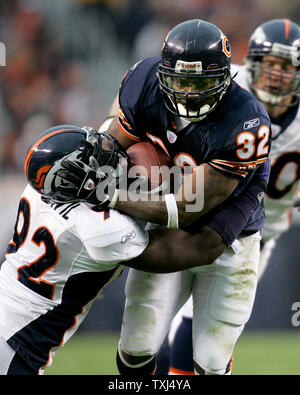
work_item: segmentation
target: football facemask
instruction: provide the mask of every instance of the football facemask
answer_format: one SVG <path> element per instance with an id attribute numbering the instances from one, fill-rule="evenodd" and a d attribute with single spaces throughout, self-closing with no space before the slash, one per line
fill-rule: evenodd
<path id="1" fill-rule="evenodd" d="M 248 73 L 252 75 L 248 78 L 250 87 L 256 94 L 259 100 L 266 104 L 280 106 L 284 106 L 288 107 L 297 104 L 297 101 L 294 101 L 290 104 L 282 104 L 283 100 L 290 96 L 297 96 L 300 91 L 300 71 L 287 69 L 279 70 L 269 66 L 262 61 L 246 61 L 246 66 Z"/>
<path id="2" fill-rule="evenodd" d="M 170 71 L 165 71 L 166 67 L 159 67 L 159 76 L 161 88 L 163 92 L 167 97 L 166 104 L 169 110 L 179 116 L 185 118 L 190 121 L 199 121 L 205 118 L 216 106 L 222 97 L 230 83 L 230 77 L 226 70 L 214 70 L 213 72 L 196 75 L 185 73 L 184 75 Z M 224 74 L 226 77 L 224 80 Z"/>

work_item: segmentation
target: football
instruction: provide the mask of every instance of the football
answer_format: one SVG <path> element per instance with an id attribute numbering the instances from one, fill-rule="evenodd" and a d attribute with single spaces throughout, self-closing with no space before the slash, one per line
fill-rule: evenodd
<path id="1" fill-rule="evenodd" d="M 170 183 L 170 172 L 167 170 L 172 167 L 172 162 L 171 158 L 167 155 L 159 145 L 149 142 L 141 142 L 133 145 L 127 149 L 127 153 L 129 156 L 130 161 L 129 176 L 131 177 L 138 176 L 147 177 L 148 181 L 147 189 L 152 190 L 157 187 L 161 185 L 164 180 Z"/>

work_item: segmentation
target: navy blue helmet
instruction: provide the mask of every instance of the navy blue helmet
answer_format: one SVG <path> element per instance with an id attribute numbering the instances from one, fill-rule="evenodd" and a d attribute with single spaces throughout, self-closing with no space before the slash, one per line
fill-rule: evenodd
<path id="1" fill-rule="evenodd" d="M 28 151 L 26 156 L 24 169 L 27 180 L 30 185 L 42 195 L 56 202 L 76 201 L 76 197 L 69 194 L 64 194 L 63 189 L 68 187 L 67 183 L 59 176 L 60 172 L 65 170 L 61 164 L 64 159 L 72 155 L 72 159 L 76 164 L 84 169 L 87 174 L 90 169 L 94 173 L 100 166 L 109 166 L 114 169 L 118 166 L 120 155 L 127 159 L 127 155 L 117 141 L 113 137 L 106 133 L 99 133 L 94 129 L 87 127 L 83 128 L 71 125 L 60 125 L 51 128 L 45 131 L 33 142 Z M 92 181 L 87 179 L 85 187 L 87 191 L 95 189 L 95 185 L 91 185 Z"/>
<path id="2" fill-rule="evenodd" d="M 161 62 L 158 67 L 158 75 L 166 106 L 173 113 L 180 117 L 186 118 L 191 121 L 198 121 L 202 119 L 209 113 L 214 110 L 229 86 L 231 81 L 230 72 L 231 54 L 231 50 L 229 42 L 227 38 L 219 28 L 213 24 L 200 19 L 196 19 L 183 22 L 174 27 L 168 34 L 163 45 L 161 55 Z"/>

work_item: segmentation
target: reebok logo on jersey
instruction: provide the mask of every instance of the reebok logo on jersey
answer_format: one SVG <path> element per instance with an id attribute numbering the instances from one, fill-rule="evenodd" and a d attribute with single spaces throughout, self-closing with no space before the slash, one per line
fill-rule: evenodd
<path id="1" fill-rule="evenodd" d="M 245 130 L 250 129 L 254 127 L 259 126 L 260 122 L 259 118 L 256 118 L 245 122 L 243 126 L 244 131 Z"/>
<path id="2" fill-rule="evenodd" d="M 122 236 L 121 241 L 122 245 L 123 244 L 129 241 L 134 239 L 136 236 L 136 232 L 134 231 L 132 231 Z"/>

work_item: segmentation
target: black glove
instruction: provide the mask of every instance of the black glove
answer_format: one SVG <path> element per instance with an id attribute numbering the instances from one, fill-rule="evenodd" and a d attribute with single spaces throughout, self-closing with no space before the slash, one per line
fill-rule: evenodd
<path id="1" fill-rule="evenodd" d="M 100 180 L 97 176 L 97 172 L 96 171 L 79 160 L 71 159 L 67 157 L 60 162 L 61 168 L 56 173 L 62 180 L 61 185 L 58 186 L 57 189 L 62 195 L 68 198 L 74 198 L 74 200 L 83 200 L 93 204 L 99 203 L 96 196 L 96 188 Z"/>
<path id="2" fill-rule="evenodd" d="M 123 178 L 127 177 L 127 168 L 119 164 L 116 169 L 110 166 L 103 165 L 96 170 L 92 167 L 84 163 L 78 158 L 76 153 L 72 153 L 63 159 L 60 164 L 61 168 L 55 174 L 61 178 L 61 182 L 57 189 L 61 195 L 66 197 L 66 200 L 78 200 L 85 201 L 92 204 L 97 205 L 98 208 L 105 209 L 111 201 Z"/>
<path id="3" fill-rule="evenodd" d="M 119 187 L 121 180 L 127 178 L 127 172 L 128 156 L 116 139 L 106 133 L 98 133 L 92 128 L 88 127 L 84 127 L 87 133 L 87 146 L 82 150 L 75 151 L 60 160 L 60 167 L 55 174 L 59 177 L 58 184 L 56 188 L 60 196 L 60 200 L 72 201 L 77 201 L 81 200 L 89 203 L 94 204 L 103 209 L 108 206 L 116 191 Z"/>

